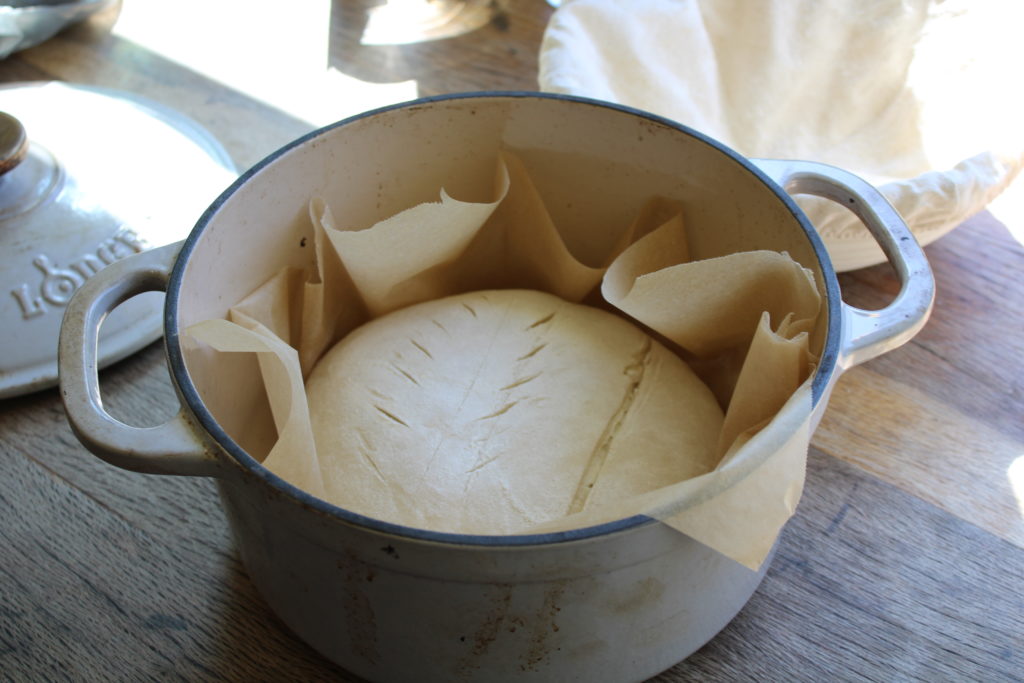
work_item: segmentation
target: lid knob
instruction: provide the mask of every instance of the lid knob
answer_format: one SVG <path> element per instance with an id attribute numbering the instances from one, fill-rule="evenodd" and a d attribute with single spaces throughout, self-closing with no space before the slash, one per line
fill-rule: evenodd
<path id="1" fill-rule="evenodd" d="M 28 138 L 24 127 L 18 119 L 5 112 L 0 112 L 0 175 L 5 174 L 19 164 L 26 157 L 28 150 Z"/>

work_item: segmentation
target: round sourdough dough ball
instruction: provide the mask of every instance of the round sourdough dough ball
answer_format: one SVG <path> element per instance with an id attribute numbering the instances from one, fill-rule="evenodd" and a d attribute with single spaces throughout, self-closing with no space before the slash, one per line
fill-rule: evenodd
<path id="1" fill-rule="evenodd" d="M 411 306 L 367 323 L 344 338 L 320 360 L 307 381 L 307 394 L 319 463 L 329 501 L 354 512 L 390 522 L 436 531 L 478 534 L 522 533 L 531 526 L 702 474 L 713 468 L 723 415 L 712 394 L 683 361 L 631 323 L 611 313 L 529 290 L 497 290 L 463 294 Z"/>

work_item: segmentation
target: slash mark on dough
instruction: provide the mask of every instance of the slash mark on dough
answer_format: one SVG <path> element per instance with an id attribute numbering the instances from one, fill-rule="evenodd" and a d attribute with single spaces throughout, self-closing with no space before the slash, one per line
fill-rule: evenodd
<path id="1" fill-rule="evenodd" d="M 366 436 L 365 432 L 361 429 L 355 429 L 356 433 L 365 448 L 370 451 L 375 451 L 376 448 L 372 441 Z"/>
<path id="2" fill-rule="evenodd" d="M 500 388 L 501 391 L 507 391 L 512 389 L 523 385 L 535 379 L 541 375 L 541 372 L 537 372 L 532 375 L 516 380 L 509 384 Z"/>
<path id="3" fill-rule="evenodd" d="M 409 425 L 402 420 L 402 419 L 378 405 L 374 405 L 375 409 L 388 418 L 397 423 L 409 428 Z"/>
<path id="4" fill-rule="evenodd" d="M 537 327 L 548 323 L 555 317 L 556 313 L 552 312 L 546 316 L 537 320 L 528 326 L 525 330 L 533 329 Z"/>
<path id="5" fill-rule="evenodd" d="M 371 454 L 371 451 L 375 450 L 372 444 L 362 430 L 357 429 L 356 432 L 364 448 L 356 448 L 357 451 L 368 464 L 374 472 L 378 479 L 386 484 L 387 480 L 380 468 Z"/>
<path id="6" fill-rule="evenodd" d="M 514 407 L 519 401 L 513 401 L 506 404 L 499 409 L 487 415 L 477 418 L 477 421 L 485 420 L 495 418 L 502 415 L 506 413 Z"/>
<path id="7" fill-rule="evenodd" d="M 433 356 L 429 350 L 415 340 L 410 338 L 410 343 L 418 349 L 429 358 L 433 361 Z"/>
<path id="8" fill-rule="evenodd" d="M 420 386 L 419 382 L 408 372 L 396 364 L 391 362 L 391 367 L 417 386 Z"/>
<path id="9" fill-rule="evenodd" d="M 468 474 L 472 474 L 482 469 L 488 465 L 496 461 L 500 456 L 500 454 L 496 453 L 479 462 L 466 472 Z M 465 481 L 463 492 L 466 493 L 472 481 L 472 479 L 467 478 L 466 483 Z"/>
<path id="10" fill-rule="evenodd" d="M 517 358 L 517 361 L 525 360 L 534 356 L 546 347 L 548 343 L 541 343 L 530 351 L 524 355 Z"/>
<path id="11" fill-rule="evenodd" d="M 623 374 L 630 378 L 620 404 L 608 421 L 589 458 L 569 507 L 568 514 L 573 514 L 584 510 L 595 485 L 607 460 L 615 437 L 633 404 L 651 359 L 652 341 L 648 338 L 642 347 L 633 357 L 623 370 Z"/>

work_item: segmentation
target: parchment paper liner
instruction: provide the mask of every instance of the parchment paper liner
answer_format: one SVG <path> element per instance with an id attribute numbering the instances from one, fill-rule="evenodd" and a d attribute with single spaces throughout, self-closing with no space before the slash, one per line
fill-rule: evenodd
<path id="1" fill-rule="evenodd" d="M 223 352 L 256 352 L 279 438 L 262 463 L 289 482 L 318 497 L 326 496 L 310 424 L 303 381 L 324 351 L 362 322 L 408 305 L 466 291 L 513 287 L 548 291 L 563 298 L 626 313 L 687 359 L 727 409 L 719 444 L 721 459 L 714 471 L 648 493 L 557 519 L 521 533 L 578 528 L 642 513 L 654 517 L 752 569 L 758 568 L 800 499 L 812 406 L 810 380 L 816 362 L 809 348 L 810 333 L 819 317 L 820 299 L 812 274 L 786 255 L 767 251 L 743 252 L 695 262 L 689 260 L 682 205 L 653 197 L 600 263 L 585 264 L 569 251 L 518 156 L 505 152 L 497 164 L 492 201 L 460 201 L 440 191 L 440 202 L 420 204 L 365 228 L 339 227 L 325 200 L 312 198 L 309 213 L 315 229 L 315 261 L 306 269 L 284 269 L 229 311 L 230 320 L 209 320 L 190 327 L 185 336 Z"/>

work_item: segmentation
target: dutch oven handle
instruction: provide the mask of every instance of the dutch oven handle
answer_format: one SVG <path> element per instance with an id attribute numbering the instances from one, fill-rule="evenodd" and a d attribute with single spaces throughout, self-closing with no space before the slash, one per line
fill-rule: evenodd
<path id="1" fill-rule="evenodd" d="M 838 363 L 843 368 L 849 368 L 896 348 L 911 339 L 925 324 L 933 306 L 935 291 L 934 279 L 924 252 L 899 214 L 875 187 L 853 174 L 838 168 L 817 162 L 767 159 L 753 159 L 754 163 L 790 194 L 809 194 L 829 199 L 850 209 L 864 224 L 878 243 L 895 270 L 901 283 L 901 288 L 895 299 L 882 310 L 870 311 L 843 304 L 842 339 Z"/>
<path id="2" fill-rule="evenodd" d="M 127 425 L 113 418 L 103 408 L 99 389 L 97 351 L 100 325 L 106 316 L 119 305 L 135 295 L 150 291 L 166 291 L 168 278 L 182 243 L 176 243 L 147 251 L 111 264 L 86 281 L 69 302 L 61 325 L 58 355 L 60 392 L 72 430 L 87 449 L 108 462 L 125 469 L 149 473 L 209 476 L 221 474 L 221 466 L 212 449 L 204 445 L 184 408 L 160 426 L 143 428 Z"/>

